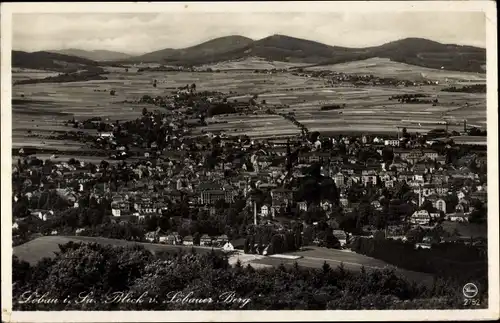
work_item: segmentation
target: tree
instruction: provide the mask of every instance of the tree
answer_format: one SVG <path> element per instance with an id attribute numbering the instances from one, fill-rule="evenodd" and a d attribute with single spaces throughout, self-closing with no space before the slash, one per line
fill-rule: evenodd
<path id="1" fill-rule="evenodd" d="M 200 231 L 199 233 L 198 231 L 193 234 L 193 244 L 196 245 L 200 245 L 200 237 L 201 239 Z"/>
<path id="2" fill-rule="evenodd" d="M 408 132 L 407 133 L 407 129 L 408 128 L 404 127 L 403 126 L 402 133 L 403 138 L 408 139 L 409 139 L 410 136 Z"/>
<path id="3" fill-rule="evenodd" d="M 431 201 L 427 200 L 425 200 L 421 206 L 422 211 L 423 210 L 426 210 L 427 212 L 432 213 L 436 210 L 435 209 Z"/>
<path id="4" fill-rule="evenodd" d="M 146 107 L 145 106 L 142 110 L 142 115 L 145 116 L 148 114 L 148 111 Z"/>
<path id="5" fill-rule="evenodd" d="M 325 245 L 327 248 L 331 248 L 340 249 L 341 245 L 339 240 L 335 236 L 332 231 L 333 230 L 328 229 L 327 231 L 326 229 L 325 241 Z"/>

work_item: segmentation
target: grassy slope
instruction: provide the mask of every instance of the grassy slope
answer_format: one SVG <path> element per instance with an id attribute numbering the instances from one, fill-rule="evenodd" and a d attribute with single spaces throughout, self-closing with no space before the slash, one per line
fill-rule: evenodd
<path id="1" fill-rule="evenodd" d="M 13 248 L 13 254 L 23 260 L 28 262 L 33 265 L 43 258 L 48 257 L 53 257 L 55 252 L 59 251 L 58 244 L 64 244 L 70 241 L 79 242 L 93 242 L 105 245 L 124 246 L 131 246 L 137 244 L 143 245 L 150 251 L 154 253 L 163 251 L 168 252 L 176 252 L 179 250 L 191 251 L 191 247 L 185 246 L 177 246 L 135 242 L 123 240 L 103 238 L 101 237 L 92 237 L 74 236 L 70 237 L 60 236 L 43 236 Z M 211 248 L 197 246 L 196 248 L 197 252 L 207 252 L 211 250 Z"/>

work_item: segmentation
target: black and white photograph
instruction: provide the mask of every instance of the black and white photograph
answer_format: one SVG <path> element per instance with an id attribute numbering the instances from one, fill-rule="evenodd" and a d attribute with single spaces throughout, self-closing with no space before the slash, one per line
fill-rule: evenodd
<path id="1" fill-rule="evenodd" d="M 188 320 L 191 314 L 202 320 L 220 321 L 301 320 L 422 320 L 422 310 L 433 319 L 499 319 L 498 214 L 498 166 L 496 4 L 490 1 L 369 2 L 195 3 L 62 3 L 2 4 L 2 304 L 2 322 L 136 320 Z"/>

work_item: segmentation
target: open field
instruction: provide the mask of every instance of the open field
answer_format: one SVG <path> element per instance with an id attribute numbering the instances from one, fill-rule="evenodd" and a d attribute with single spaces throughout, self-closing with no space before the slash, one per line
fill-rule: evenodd
<path id="1" fill-rule="evenodd" d="M 412 88 L 375 87 L 338 87 L 330 88 L 318 88 L 309 90 L 275 91 L 271 94 L 260 94 L 258 100 L 266 100 L 266 104 L 275 104 L 290 105 L 277 111 L 283 113 L 293 112 L 297 120 L 306 126 L 310 131 L 331 132 L 397 132 L 397 126 L 404 127 L 413 132 L 424 132 L 441 127 L 438 123 L 447 120 L 450 124 L 449 129 L 459 131 L 463 129 L 462 120 L 467 119 L 468 124 L 484 127 L 486 119 L 486 102 L 484 94 L 457 93 L 441 92 L 441 86 L 427 86 Z M 208 126 L 207 131 L 226 131 L 232 134 L 246 134 L 251 135 L 259 133 L 274 134 L 280 135 L 283 131 L 290 133 L 299 131 L 292 123 L 283 119 L 279 120 L 274 116 L 240 116 L 234 115 L 217 116 L 215 120 L 227 122 Z M 395 100 L 388 100 L 391 95 L 423 93 L 439 100 L 439 104 L 435 106 L 431 104 L 403 104 Z M 339 110 L 329 111 L 320 111 L 320 107 L 327 104 L 346 104 L 340 115 Z"/>
<path id="2" fill-rule="evenodd" d="M 20 259 L 28 262 L 33 265 L 43 258 L 48 257 L 54 257 L 54 252 L 59 251 L 59 244 L 64 244 L 70 241 L 88 243 L 92 242 L 104 245 L 123 246 L 131 246 L 139 244 L 143 246 L 148 250 L 154 253 L 159 252 L 177 252 L 180 250 L 191 251 L 192 247 L 190 246 L 181 246 L 145 243 L 134 242 L 130 241 L 97 237 L 71 236 L 73 237 L 57 236 L 43 236 L 13 248 L 13 254 L 20 258 Z M 208 252 L 213 249 L 210 247 L 194 246 L 197 252 Z"/>
<path id="3" fill-rule="evenodd" d="M 60 74 L 61 73 L 42 70 L 31 69 L 17 68 L 12 68 L 12 81 L 14 82 L 22 80 L 31 79 L 41 79 L 43 78 L 56 76 Z"/>
<path id="4" fill-rule="evenodd" d="M 305 70 L 328 70 L 352 74 L 366 74 L 381 77 L 392 77 L 413 80 L 421 80 L 428 79 L 441 82 L 449 82 L 453 83 L 457 82 L 486 83 L 486 74 L 467 72 L 458 72 L 432 69 L 393 61 L 387 58 L 371 58 L 365 60 L 355 61 L 331 65 L 319 66 L 305 68 Z"/>
<path id="5" fill-rule="evenodd" d="M 326 262 L 334 269 L 342 263 L 347 270 L 359 271 L 364 266 L 366 270 L 370 270 L 388 268 L 395 268 L 397 273 L 412 281 L 428 283 L 432 283 L 433 275 L 429 274 L 405 270 L 394 267 L 380 260 L 345 250 L 328 249 L 319 247 L 307 247 L 303 250 L 286 254 L 303 256 L 301 259 L 295 260 L 282 259 L 267 257 L 250 262 L 250 263 L 263 264 L 277 266 L 281 264 L 288 265 L 293 265 L 296 261 L 300 267 L 319 268 Z"/>
<path id="6" fill-rule="evenodd" d="M 309 64 L 301 63 L 295 63 L 276 61 L 268 61 L 264 59 L 257 57 L 247 57 L 247 58 L 240 60 L 220 62 L 216 63 L 203 65 L 198 68 L 204 69 L 209 68 L 216 70 L 246 70 L 255 70 L 268 69 L 266 70 L 275 69 L 287 69 L 293 67 L 299 67 L 306 66 Z"/>
<path id="7" fill-rule="evenodd" d="M 127 72 L 122 68 L 109 68 L 108 80 L 67 83 L 45 83 L 13 86 L 13 146 L 37 145 L 37 138 L 27 138 L 27 130 L 43 134 L 58 130 L 73 130 L 62 124 L 74 116 L 77 120 L 97 116 L 114 120 L 128 120 L 138 117 L 145 105 L 122 102 L 136 100 L 145 95 L 169 95 L 173 88 L 196 82 L 198 90 L 209 90 L 239 93 L 229 100 L 247 101 L 253 94 L 259 94 L 258 101 L 266 100 L 267 105 L 288 105 L 277 112 L 293 112 L 297 120 L 313 131 L 319 131 L 324 133 L 357 132 L 395 133 L 398 126 L 405 127 L 410 131 L 425 132 L 439 127 L 438 122 L 448 120 L 451 130 L 461 131 L 463 118 L 471 125 L 486 126 L 486 94 L 454 93 L 440 91 L 445 85 L 414 87 L 395 87 L 369 86 L 357 87 L 350 85 L 327 87 L 322 79 L 297 76 L 286 73 L 268 75 L 239 70 L 216 73 L 182 72 L 137 72 L 132 69 Z M 252 136 L 267 137 L 299 134 L 300 130 L 290 122 L 279 116 L 265 115 L 263 110 L 259 115 L 249 114 L 221 115 L 214 117 L 213 121 L 224 122 L 194 129 L 196 134 L 204 131 L 223 131 L 231 135 L 246 134 Z M 388 97 L 405 93 L 423 93 L 439 100 L 439 104 L 402 104 Z M 345 104 L 346 108 L 341 111 L 320 111 L 320 107 L 327 104 Z M 58 143 L 45 141 L 45 146 L 62 146 L 69 149 L 79 149 L 78 144 L 63 142 Z M 415 71 L 403 76 L 417 78 L 423 67 L 408 66 Z M 450 76 L 474 74 L 455 72 L 431 70 L 435 73 L 446 73 Z M 388 68 L 378 68 L 388 76 L 393 72 Z M 111 89 L 117 90 L 115 97 L 108 94 Z M 156 89 L 152 85 L 154 79 L 159 81 Z M 149 109 L 157 109 L 152 106 L 145 106 Z"/>

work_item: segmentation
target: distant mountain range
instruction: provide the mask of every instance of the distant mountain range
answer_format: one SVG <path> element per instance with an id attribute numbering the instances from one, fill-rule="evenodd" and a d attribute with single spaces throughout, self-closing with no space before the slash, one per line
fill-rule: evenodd
<path id="1" fill-rule="evenodd" d="M 65 49 L 63 50 L 50 50 L 47 52 L 51 52 L 61 54 L 74 56 L 96 61 L 111 61 L 122 60 L 127 59 L 132 57 L 132 55 L 114 51 L 102 50 L 97 50 L 89 51 L 78 49 Z"/>
<path id="2" fill-rule="evenodd" d="M 282 61 L 315 65 L 325 65 L 360 60 L 375 57 L 388 58 L 394 61 L 432 68 L 462 71 L 479 72 L 485 72 L 482 67 L 486 62 L 486 50 L 482 48 L 445 44 L 419 38 L 408 38 L 392 42 L 379 46 L 363 48 L 351 48 L 327 45 L 317 42 L 281 35 L 274 35 L 256 41 L 240 36 L 231 36 L 219 38 L 191 47 L 180 49 L 167 49 L 129 58 L 125 61 L 134 62 L 151 62 L 175 65 L 200 65 L 224 61 L 242 59 L 251 56 L 256 56 L 272 61 Z"/>
<path id="3" fill-rule="evenodd" d="M 387 43 L 380 46 L 361 48 L 351 48 L 325 45 L 321 43 L 282 35 L 274 35 L 258 40 L 254 40 L 241 36 L 230 36 L 218 38 L 191 47 L 180 49 L 167 48 L 138 56 L 131 56 L 126 54 L 107 51 L 92 51 L 68 50 L 59 52 L 81 58 L 85 55 L 85 60 L 93 56 L 92 62 L 107 60 L 125 64 L 130 63 L 146 62 L 173 65 L 194 66 L 233 60 L 243 59 L 247 57 L 258 57 L 271 61 L 280 61 L 298 63 L 305 63 L 312 66 L 319 66 L 361 60 L 376 57 L 387 58 L 393 61 L 431 68 L 484 73 L 483 67 L 486 63 L 486 49 L 470 46 L 464 46 L 440 43 L 422 38 L 408 38 Z M 36 54 L 45 52 L 30 53 L 44 56 L 45 59 L 48 54 Z M 17 60 L 13 60 L 14 65 Z"/>

